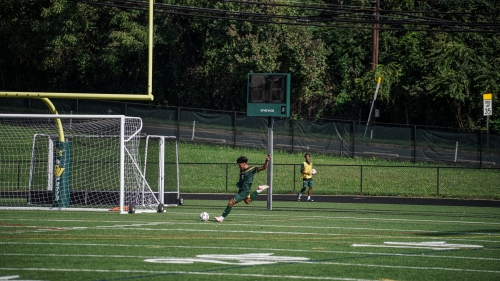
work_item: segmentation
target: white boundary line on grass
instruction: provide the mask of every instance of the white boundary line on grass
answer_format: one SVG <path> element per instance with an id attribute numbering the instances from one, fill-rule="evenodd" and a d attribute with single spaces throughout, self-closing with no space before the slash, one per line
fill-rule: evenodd
<path id="1" fill-rule="evenodd" d="M 206 232 L 229 233 L 263 234 L 292 235 L 314 235 L 317 237 L 323 236 L 324 237 L 352 237 L 352 234 L 344 233 L 328 233 L 306 232 L 289 232 L 267 231 L 256 231 L 234 230 L 210 229 L 198 229 L 176 228 L 147 228 L 141 227 L 140 231 L 153 231 L 157 232 L 161 231 L 176 232 Z M 431 240 L 434 238 L 426 237 L 404 236 L 399 236 L 397 232 L 393 234 L 356 234 L 360 237 L 378 237 L 387 238 L 410 239 L 420 239 Z M 27 226 L 24 228 L 29 229 L 33 232 L 56 231 L 61 231 L 82 230 L 91 229 L 88 227 L 74 227 L 64 228 L 60 227 L 56 229 L 53 227 L 29 227 Z M 99 228 L 103 228 L 119 230 L 124 230 L 135 231 L 135 227 L 140 226 L 134 223 L 133 223 L 129 225 L 117 227 L 115 226 L 102 226 L 92 227 L 92 229 Z M 447 238 L 447 240 L 458 241 L 469 241 L 490 243 L 500 243 L 500 240 L 485 240 L 458 238 Z"/>
<path id="2" fill-rule="evenodd" d="M 143 227 L 141 230 L 161 230 L 159 229 L 151 229 L 145 228 L 142 226 L 155 226 L 164 224 L 167 225 L 199 225 L 201 222 L 152 222 L 144 223 L 137 221 L 99 221 L 102 223 L 122 223 L 118 225 L 108 225 L 91 227 L 92 228 L 114 228 L 124 230 L 132 230 L 132 227 Z M 384 231 L 401 232 L 430 233 L 438 233 L 441 231 L 431 230 L 419 230 L 401 229 L 379 228 L 341 227 L 331 226 L 319 226 L 314 229 L 332 229 L 355 230 Z M 58 219 L 54 220 L 32 219 L 3 219 L 3 221 L 15 220 L 16 221 L 34 221 L 38 222 L 42 221 L 57 222 L 76 222 L 80 221 L 88 223 L 86 220 L 76 220 Z M 492 233 L 473 232 L 455 231 L 448 231 L 446 232 L 451 234 L 455 233 L 460 234 L 492 236 L 496 236 L 500 237 L 500 234 Z M 167 230 L 188 231 L 202 231 L 209 232 L 215 230 L 200 229 L 170 228 Z M 89 229 L 90 227 L 83 226 L 79 227 L 61 227 L 60 230 L 82 230 Z M 252 226 L 262 226 L 278 228 L 290 228 L 290 226 L 286 226 L 264 225 L 260 224 Z M 294 234 L 314 234 L 312 233 L 284 232 L 271 232 L 269 233 Z M 231 223 L 231 227 L 238 226 L 248 226 L 248 224 Z M 292 228 L 305 228 L 310 229 L 310 226 L 297 225 Z M 39 231 L 45 229 L 49 230 L 51 227 L 40 227 Z M 18 226 L 12 226 L 4 225 L 1 227 L 20 227 Z M 34 226 L 26 226 L 27 229 L 36 227 Z M 224 226 L 218 223 L 215 227 Z M 344 234 L 329 234 L 338 236 Z M 500 242 L 500 241 L 487 241 L 490 242 Z M 218 232 L 223 230 L 217 229 Z M 458 238 L 452 238 L 456 240 Z"/>
<path id="3" fill-rule="evenodd" d="M 378 221 L 387 221 L 391 222 L 395 221 L 410 222 L 410 223 L 417 222 L 444 223 L 448 223 L 456 225 L 459 224 L 465 224 L 496 225 L 500 225 L 500 222 L 491 222 L 469 221 L 460 221 L 438 220 L 425 220 L 403 219 L 376 218 L 370 217 L 342 217 L 320 216 L 296 216 L 292 221 L 296 221 L 299 219 L 322 219 L 335 220 L 339 219 L 348 220 Z M 286 216 L 270 215 L 252 214 L 253 217 L 273 217 L 278 219 L 288 217 Z M 127 217 L 127 220 L 123 220 L 103 221 L 101 222 L 130 222 L 132 218 Z M 87 222 L 87 220 L 74 220 L 52 219 L 46 221 L 78 221 Z M 231 214 L 231 217 L 235 217 L 237 216 L 244 217 L 248 220 L 248 214 Z M 190 213 L 182 212 L 176 212 L 171 210 L 167 213 L 172 214 L 176 214 L 185 215 Z M 2 219 L 5 220 L 12 220 L 41 221 L 38 219 L 19 219 Z M 199 213 L 192 213 L 194 218 L 198 218 Z M 162 221 L 165 223 L 174 223 L 174 221 Z M 246 224 L 231 224 L 232 225 L 248 225 Z M 140 222 L 138 215 L 137 222 Z M 275 226 L 273 225 L 265 225 L 268 226 Z"/>
<path id="4" fill-rule="evenodd" d="M 319 253 L 346 254 L 359 255 L 393 256 L 428 258 L 436 258 L 440 259 L 444 258 L 453 259 L 477 260 L 500 261 L 500 258 L 467 257 L 463 256 L 453 256 L 425 254 L 426 255 L 418 254 L 387 253 L 375 252 L 340 251 L 324 250 L 319 250 L 311 249 L 307 250 L 291 249 L 265 248 L 246 248 L 242 247 L 237 249 L 241 250 L 258 251 L 283 252 L 308 253 L 312 252 Z M 0 245 L 4 244 L 7 245 L 49 245 L 72 246 L 77 246 L 100 247 L 104 246 L 109 247 L 139 247 L 162 248 L 185 249 L 214 249 L 221 250 L 219 249 L 234 250 L 234 247 L 223 247 L 201 246 L 182 246 L 150 245 L 136 245 L 114 244 L 92 244 L 58 243 L 30 242 L 26 243 L 14 242 L 0 242 Z M 64 254 L 36 254 L 14 253 L 2 253 L 3 255 L 18 256 L 26 255 L 27 256 L 44 256 L 67 257 L 110 257 L 114 258 L 123 257 L 122 255 L 86 255 Z M 158 257 L 146 256 L 126 256 L 133 258 L 156 258 Z"/>
<path id="5" fill-rule="evenodd" d="M 373 264 L 346 263 L 336 262 L 323 262 L 310 261 L 306 262 L 295 262 L 298 263 L 312 263 L 317 264 L 332 265 L 356 267 L 371 267 L 380 268 L 401 269 L 424 270 L 454 271 L 461 272 L 492 273 L 500 275 L 500 271 L 496 270 L 487 270 L 471 269 L 455 268 L 433 267 L 403 266 Z M 139 273 L 141 272 L 146 273 L 159 274 L 163 273 L 168 274 L 168 271 L 151 271 L 129 270 L 112 270 L 90 269 L 76 269 L 46 268 L 6 268 L 0 267 L 0 270 L 35 271 L 57 271 L 80 272 L 120 272 Z M 265 277 L 288 278 L 292 278 L 296 279 L 300 278 L 305 279 L 328 280 L 359 280 L 357 279 L 344 279 L 340 278 L 336 279 L 330 279 L 331 277 L 296 276 L 265 275 L 244 274 L 243 276 Z M 209 273 L 208 273 L 192 271 L 194 272 L 183 272 L 186 274 L 205 274 L 209 275 L 213 274 L 217 275 L 240 276 L 240 274 Z"/>
<path id="6" fill-rule="evenodd" d="M 342 216 L 344 217 L 320 216 L 301 216 L 299 217 L 294 217 L 295 219 L 299 218 L 310 219 L 315 219 L 313 218 L 322 219 L 335 220 L 339 219 L 352 220 L 375 221 L 387 221 L 391 222 L 395 221 L 410 222 L 423 222 L 440 223 L 461 224 L 475 224 L 496 225 L 500 225 L 500 222 L 491 222 L 469 221 L 460 221 L 438 220 L 432 220 L 398 219 L 383 218 L 363 217 L 348 217 Z M 270 215 L 252 214 L 252 216 L 273 217 L 280 217 L 275 215 Z M 241 214 L 235 214 L 230 216 L 236 216 Z M 248 215 L 244 214 L 240 215 L 246 217 Z M 181 214 L 187 214 L 185 213 L 178 213 Z M 287 217 L 286 215 L 282 217 Z"/>
<path id="7" fill-rule="evenodd" d="M 103 223 L 129 223 L 117 225 L 123 230 L 126 229 L 130 229 L 130 227 L 159 225 L 163 224 L 168 225 L 199 225 L 201 222 L 152 222 L 144 223 L 137 221 L 122 221 L 111 220 L 106 221 L 99 221 Z M 419 229 L 421 230 L 401 229 L 379 228 L 342 227 L 332 226 L 319 226 L 314 229 L 331 229 L 354 230 L 386 231 L 401 232 L 430 233 L 438 233 L 441 231 L 431 230 L 427 230 Z M 80 221 L 88 223 L 87 220 L 51 219 L 52 220 L 34 219 L 3 219 L 3 221 L 34 221 L 38 222 L 42 221 L 67 222 L 76 222 Z M 500 234 L 492 233 L 473 232 L 455 231 L 447 231 L 447 233 L 454 234 L 452 233 L 473 235 L 496 236 L 500 236 Z M 89 227 L 81 226 L 83 227 L 74 227 L 60 228 L 66 230 L 77 230 L 88 229 Z M 290 228 L 290 226 L 268 225 L 260 224 L 256 226 L 262 226 L 278 228 Z M 97 226 L 91 228 L 116 228 L 117 226 L 104 225 L 106 226 Z M 296 225 L 292 228 L 305 228 L 310 229 L 310 226 Z M 247 226 L 249 224 L 231 223 L 231 226 Z M 212 230 L 193 230 L 190 231 L 210 231 Z M 189 231 L 188 229 L 176 229 L 183 231 Z M 491 242 L 500 242 L 500 241 L 488 241 Z M 1 227 L 10 227 L 5 225 Z M 219 224 L 215 227 L 223 225 Z M 19 226 L 11 226 L 15 228 Z M 30 229 L 30 226 L 26 227 Z M 174 230 L 173 228 L 168 230 Z M 149 229 L 141 228 L 147 230 Z"/>
<path id="8" fill-rule="evenodd" d="M 107 224 L 112 223 L 123 223 L 118 226 L 120 227 L 129 227 L 159 225 L 165 224 L 166 225 L 200 225 L 200 222 L 176 222 L 172 221 L 150 222 L 143 222 L 139 220 L 136 221 L 132 220 L 107 220 L 98 222 Z M 318 226 L 314 229 L 339 229 L 362 230 L 390 231 L 399 232 L 415 232 L 438 233 L 441 231 L 431 230 L 426 230 L 422 229 L 418 230 L 404 229 L 382 228 L 371 228 L 349 227 L 325 226 Z M 83 222 L 88 223 L 88 220 L 60 219 L 1 219 L 4 221 L 33 221 L 38 222 L 42 221 L 53 222 Z M 484 233 L 479 232 L 447 231 L 449 233 L 474 234 L 500 236 L 500 234 Z M 278 228 L 290 228 L 290 225 L 285 226 L 261 224 L 251 226 L 262 226 Z M 91 228 L 112 228 L 117 227 L 117 225 L 106 225 L 102 226 L 96 226 Z M 248 226 L 248 223 L 231 223 L 230 226 Z M 67 227 L 63 229 L 87 229 L 91 227 L 81 226 L 83 227 Z M 293 228 L 305 228 L 309 229 L 312 227 L 305 225 L 294 225 Z M 444 221 L 430 220 L 426 222 L 442 223 Z M 488 223 L 484 222 L 484 224 L 499 225 L 500 223 Z M 446 221 L 444 222 L 459 223 L 454 221 Z M 214 226 L 225 226 L 222 224 L 217 224 Z M 193 231 L 198 231 L 198 229 L 193 229 Z M 406 221 L 413 222 L 412 220 L 408 220 Z M 470 222 L 474 224 L 478 222 Z M 180 230 L 186 230 L 185 228 Z"/>

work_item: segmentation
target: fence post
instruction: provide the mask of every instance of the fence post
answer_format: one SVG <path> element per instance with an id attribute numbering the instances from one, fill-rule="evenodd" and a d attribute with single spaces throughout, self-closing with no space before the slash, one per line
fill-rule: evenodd
<path id="1" fill-rule="evenodd" d="M 177 109 L 177 131 L 176 136 L 179 141 L 180 141 L 180 122 L 181 116 L 180 111 L 181 111 L 179 106 Z"/>
<path id="2" fill-rule="evenodd" d="M 416 142 L 417 134 L 417 126 L 414 126 L 413 129 L 413 163 L 416 163 L 417 145 L 417 140 Z"/>
<path id="3" fill-rule="evenodd" d="M 440 172 L 439 174 L 440 170 L 438 166 L 437 169 L 437 188 L 436 195 L 439 196 L 439 182 Z"/>
<path id="4" fill-rule="evenodd" d="M 228 193 L 228 172 L 229 174 L 228 169 L 228 165 L 226 162 L 226 193 Z"/>
<path id="5" fill-rule="evenodd" d="M 354 158 L 355 156 L 355 134 L 354 129 L 355 125 L 355 121 L 353 120 L 351 123 L 351 128 L 352 144 L 352 154 L 351 158 Z"/>
<path id="6" fill-rule="evenodd" d="M 291 126 L 291 137 L 292 145 L 291 143 L 292 148 L 290 149 L 292 149 L 292 153 L 294 153 L 294 122 L 293 118 L 290 118 Z"/>
<path id="7" fill-rule="evenodd" d="M 360 195 L 364 194 L 363 193 L 363 165 L 360 165 Z"/>
<path id="8" fill-rule="evenodd" d="M 233 115 L 233 149 L 236 148 L 237 132 L 236 128 L 237 126 L 237 115 L 236 110 Z"/>
<path id="9" fill-rule="evenodd" d="M 296 180 L 297 176 L 295 175 L 297 175 L 296 170 L 296 164 L 293 165 L 294 169 L 293 176 L 294 181 L 293 179 L 294 183 L 293 181 L 293 191 L 295 194 L 296 188 Z"/>
<path id="10" fill-rule="evenodd" d="M 479 169 L 483 168 L 482 167 L 482 149 L 483 145 L 482 136 L 482 131 L 480 128 L 479 133 Z"/>
<path id="11" fill-rule="evenodd" d="M 192 132 L 192 136 L 191 140 L 194 140 L 195 134 L 195 122 L 197 121 L 193 121 Z"/>

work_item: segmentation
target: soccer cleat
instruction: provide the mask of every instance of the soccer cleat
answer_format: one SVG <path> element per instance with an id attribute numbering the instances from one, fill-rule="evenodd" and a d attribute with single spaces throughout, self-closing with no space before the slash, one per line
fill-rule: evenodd
<path id="1" fill-rule="evenodd" d="M 267 185 L 260 185 L 258 188 L 259 191 L 262 191 L 270 187 Z"/>
<path id="2" fill-rule="evenodd" d="M 297 201 L 300 201 L 301 199 L 301 195 L 300 194 L 296 195 L 298 196 L 297 199 Z"/>
<path id="3" fill-rule="evenodd" d="M 224 218 L 223 216 L 218 216 L 220 217 L 215 217 L 215 220 L 218 222 L 223 222 Z"/>
<path id="4" fill-rule="evenodd" d="M 311 199 L 306 200 L 309 202 L 315 202 L 313 201 L 315 200 Z"/>

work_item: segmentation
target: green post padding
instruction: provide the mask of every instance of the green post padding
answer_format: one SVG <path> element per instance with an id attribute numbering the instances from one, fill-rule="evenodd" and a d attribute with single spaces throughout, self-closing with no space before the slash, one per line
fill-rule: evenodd
<path id="1" fill-rule="evenodd" d="M 69 207 L 70 203 L 70 174 L 71 152 L 71 147 L 69 142 L 56 142 L 55 146 L 55 150 L 56 154 L 54 166 L 54 187 L 53 191 L 54 197 L 54 207 Z"/>

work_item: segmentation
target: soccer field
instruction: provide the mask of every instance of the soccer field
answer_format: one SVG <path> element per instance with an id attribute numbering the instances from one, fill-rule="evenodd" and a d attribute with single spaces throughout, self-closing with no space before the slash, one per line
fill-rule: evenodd
<path id="1" fill-rule="evenodd" d="M 167 207 L 165 213 L 118 214 L 111 212 L 40 211 L 0 210 L 0 280 L 500 280 L 500 208 L 474 207 L 335 203 L 273 201 L 273 210 L 267 210 L 265 197 L 261 195 L 252 205 L 237 204 L 223 223 L 214 222 L 212 217 L 221 215 L 228 201 L 216 200 L 186 200 L 182 206 Z M 201 222 L 198 215 L 204 211 L 210 213 L 210 222 Z"/>

